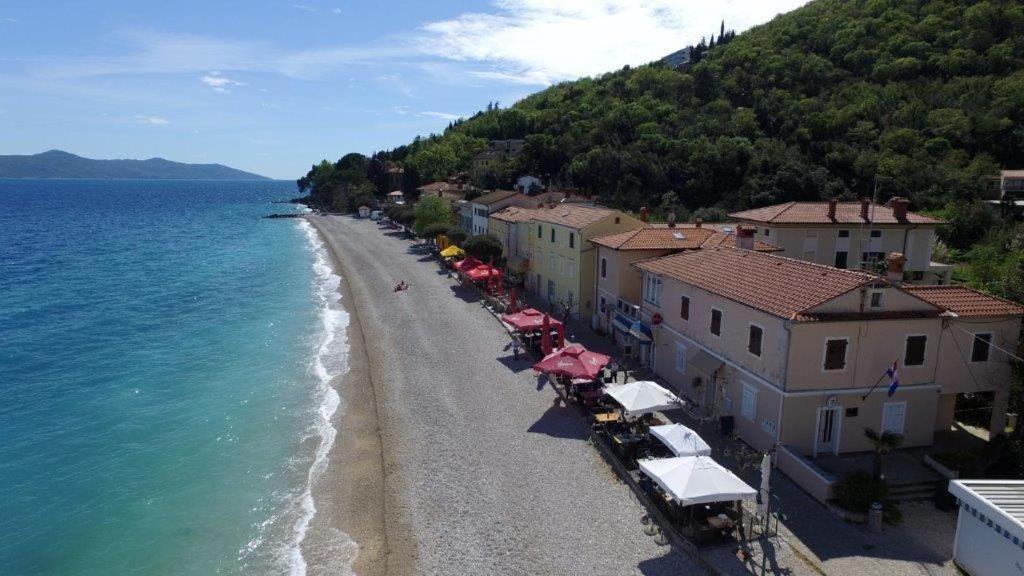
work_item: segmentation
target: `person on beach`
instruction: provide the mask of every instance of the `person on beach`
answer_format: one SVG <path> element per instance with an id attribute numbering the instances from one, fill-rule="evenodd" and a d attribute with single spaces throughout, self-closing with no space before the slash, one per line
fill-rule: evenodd
<path id="1" fill-rule="evenodd" d="M 409 286 L 404 280 L 402 280 L 395 286 L 393 290 L 394 292 L 398 292 L 406 290 L 410 287 Z"/>

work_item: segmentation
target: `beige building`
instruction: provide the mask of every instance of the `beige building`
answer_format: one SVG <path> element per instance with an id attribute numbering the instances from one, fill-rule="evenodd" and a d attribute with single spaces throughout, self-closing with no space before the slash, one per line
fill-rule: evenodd
<path id="1" fill-rule="evenodd" d="M 528 260 L 530 252 L 530 242 L 529 231 L 530 221 L 538 208 L 527 208 L 515 206 L 510 206 L 491 214 L 489 218 L 489 232 L 497 237 L 501 242 L 503 250 L 502 255 L 506 262 L 506 270 L 518 274 L 525 274 L 524 261 Z"/>
<path id="2" fill-rule="evenodd" d="M 592 326 L 611 336 L 626 356 L 640 359 L 646 366 L 649 362 L 651 327 L 640 319 L 640 303 L 643 274 L 632 263 L 679 252 L 723 245 L 735 245 L 762 251 L 779 251 L 777 247 L 759 241 L 755 243 L 752 236 L 737 237 L 735 225 L 714 225 L 697 223 L 676 225 L 656 224 L 642 228 L 594 238 L 590 241 L 597 246 L 597 265 L 594 288 L 594 297 L 597 305 L 592 322 Z"/>
<path id="3" fill-rule="evenodd" d="M 640 315 L 647 323 L 654 319 L 652 358 L 656 373 L 711 416 L 732 415 L 740 437 L 756 449 L 765 450 L 777 445 L 787 448 L 781 452 L 810 456 L 865 451 L 872 447 L 862 432 L 867 427 L 904 434 L 904 447 L 929 446 L 936 430 L 949 430 L 958 393 L 993 392 L 997 401 L 991 424 L 995 432 L 1005 428 L 1005 408 L 1012 377 L 1007 350 L 1016 350 L 1024 307 L 959 286 L 900 286 L 900 259 L 894 259 L 890 279 L 860 271 L 844 270 L 753 251 L 725 247 L 690 251 L 634 264 L 644 274 Z M 891 396 L 886 371 L 896 363 L 900 385 Z"/>
<path id="4" fill-rule="evenodd" d="M 596 263 L 596 245 L 591 242 L 591 238 L 645 227 L 640 220 L 608 208 L 565 203 L 534 212 L 526 228 L 529 241 L 526 258 L 526 286 L 551 306 L 561 312 L 563 307 L 569 309 L 573 315 L 590 318 L 595 309 L 594 296 L 594 282 Z"/>
<path id="5" fill-rule="evenodd" d="M 875 204 L 866 199 L 856 202 L 791 202 L 734 213 L 729 216 L 741 223 L 756 228 L 756 238 L 783 248 L 783 256 L 845 269 L 872 268 L 873 264 L 882 262 L 886 253 L 898 252 L 907 256 L 906 279 L 914 282 L 932 284 L 949 284 L 953 267 L 931 261 L 936 238 L 936 228 L 944 222 L 908 211 L 908 202 L 901 198 L 893 198 L 889 206 Z"/>

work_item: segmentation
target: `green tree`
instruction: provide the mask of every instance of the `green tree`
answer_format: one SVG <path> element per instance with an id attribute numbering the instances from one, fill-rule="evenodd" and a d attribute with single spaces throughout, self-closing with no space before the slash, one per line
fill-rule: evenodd
<path id="1" fill-rule="evenodd" d="M 462 243 L 461 247 L 467 254 L 485 262 L 489 261 L 493 258 L 496 262 L 501 256 L 502 252 L 502 245 L 499 239 L 492 234 L 487 234 L 470 236 Z"/>
<path id="2" fill-rule="evenodd" d="M 902 444 L 903 436 L 888 430 L 884 431 L 880 434 L 871 428 L 867 427 L 864 430 L 864 435 L 872 445 L 873 455 L 873 460 L 872 479 L 876 482 L 882 481 L 882 464 L 883 456 L 888 453 L 897 448 Z"/>
<path id="3" fill-rule="evenodd" d="M 423 231 L 429 226 L 433 224 L 437 224 L 450 225 L 453 221 L 453 217 L 450 205 L 447 201 L 437 197 L 428 197 L 420 200 L 415 207 L 412 229 L 418 235 L 422 235 Z"/>

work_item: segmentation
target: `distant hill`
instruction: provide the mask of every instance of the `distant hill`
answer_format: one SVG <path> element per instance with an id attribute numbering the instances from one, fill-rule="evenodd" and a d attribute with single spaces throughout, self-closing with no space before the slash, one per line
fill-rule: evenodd
<path id="1" fill-rule="evenodd" d="M 219 164 L 191 164 L 175 162 L 160 158 L 141 160 L 120 159 L 114 160 L 100 160 L 85 158 L 57 149 L 31 155 L 0 155 L 0 178 L 83 178 L 106 179 L 194 179 L 223 180 L 266 180 L 264 176 L 238 170 Z"/>

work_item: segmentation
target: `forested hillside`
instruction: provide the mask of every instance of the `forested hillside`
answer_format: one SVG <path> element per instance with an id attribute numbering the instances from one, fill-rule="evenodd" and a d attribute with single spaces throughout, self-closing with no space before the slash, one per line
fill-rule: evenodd
<path id="1" fill-rule="evenodd" d="M 376 157 L 405 163 L 409 186 L 470 169 L 472 155 L 484 147 L 486 139 L 526 138 L 526 148 L 517 162 L 486 176 L 500 182 L 522 172 L 534 173 L 599 194 L 606 202 L 632 210 L 645 203 L 656 209 L 664 193 L 673 190 L 686 208 L 714 205 L 735 209 L 789 200 L 870 195 L 877 184 L 879 197 L 908 196 L 917 209 L 937 207 L 957 197 L 969 197 L 981 187 L 981 178 L 1005 166 L 1024 166 L 1024 13 L 1020 3 L 1003 0 L 966 1 L 819 0 L 709 49 L 702 59 L 681 71 L 657 63 L 553 86 L 506 109 L 492 108 L 453 125 L 442 135 L 421 139 Z"/>

